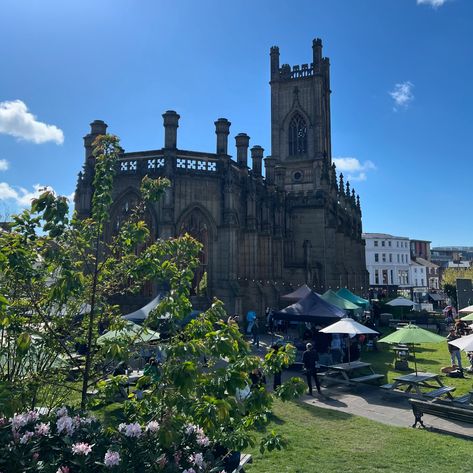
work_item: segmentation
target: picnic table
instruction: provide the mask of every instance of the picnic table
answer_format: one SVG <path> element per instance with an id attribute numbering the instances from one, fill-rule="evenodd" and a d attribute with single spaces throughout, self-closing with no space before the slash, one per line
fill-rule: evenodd
<path id="1" fill-rule="evenodd" d="M 455 389 L 455 387 L 445 386 L 442 382 L 439 375 L 431 373 L 417 372 L 395 378 L 393 383 L 380 386 L 389 391 L 399 390 L 405 393 L 414 393 L 421 397 L 426 397 L 436 399 L 446 395 L 449 399 L 453 399 L 452 393 Z M 430 389 L 430 391 L 422 391 L 426 388 Z"/>
<path id="2" fill-rule="evenodd" d="M 331 365 L 320 365 L 325 368 L 326 368 L 325 375 L 338 375 L 341 377 L 340 381 L 349 384 L 353 382 L 364 382 L 378 380 L 384 377 L 384 375 L 375 373 L 370 362 L 368 363 L 360 361 L 354 361 L 349 363 L 342 363 Z M 365 374 L 359 373 L 364 371 Z"/>

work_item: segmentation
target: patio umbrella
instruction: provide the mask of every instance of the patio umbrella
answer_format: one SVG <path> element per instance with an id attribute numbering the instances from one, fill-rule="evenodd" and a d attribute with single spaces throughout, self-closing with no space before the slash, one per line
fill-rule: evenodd
<path id="1" fill-rule="evenodd" d="M 415 371 L 417 375 L 417 368 L 414 345 L 416 344 L 429 343 L 436 343 L 445 342 L 445 338 L 433 333 L 428 330 L 423 329 L 413 324 L 410 324 L 398 330 L 379 340 L 379 342 L 388 343 L 409 344 L 413 346 L 413 351 L 415 366 Z"/>
<path id="2" fill-rule="evenodd" d="M 461 320 L 466 321 L 473 321 L 473 313 L 471 313 L 463 317 L 461 317 Z"/>
<path id="3" fill-rule="evenodd" d="M 458 311 L 459 313 L 464 314 L 469 314 L 473 313 L 473 305 L 468 306 Z"/>
<path id="4" fill-rule="evenodd" d="M 385 304 L 394 307 L 411 307 L 415 304 L 412 301 L 402 297 L 398 297 Z"/>
<path id="5" fill-rule="evenodd" d="M 339 321 L 332 324 L 320 330 L 320 332 L 324 333 L 345 334 L 351 335 L 368 334 L 378 334 L 380 333 L 372 329 L 361 324 L 350 318 L 344 318 Z M 348 345 L 348 350 L 349 364 L 350 362 L 350 350 Z"/>
<path id="6" fill-rule="evenodd" d="M 107 341 L 111 341 L 121 339 L 132 339 L 134 343 L 150 343 L 148 342 L 159 340 L 160 336 L 158 332 L 155 332 L 146 328 L 141 327 L 133 322 L 128 322 L 122 329 L 109 331 L 104 334 L 97 339 L 97 343 L 101 345 L 105 344 Z"/>
<path id="7" fill-rule="evenodd" d="M 402 297 L 398 297 L 385 304 L 394 307 L 401 307 L 401 318 L 404 319 L 404 307 L 411 307 L 415 304 L 412 301 Z"/>
<path id="8" fill-rule="evenodd" d="M 472 335 L 464 336 L 448 343 L 455 346 L 464 351 L 467 352 L 473 351 L 473 333 Z"/>

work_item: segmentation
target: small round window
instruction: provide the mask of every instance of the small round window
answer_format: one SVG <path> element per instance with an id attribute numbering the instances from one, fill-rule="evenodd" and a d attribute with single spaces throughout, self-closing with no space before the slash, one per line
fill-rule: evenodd
<path id="1" fill-rule="evenodd" d="M 293 180 L 295 181 L 299 181 L 301 180 L 303 176 L 303 172 L 301 171 L 295 171 L 293 174 Z"/>

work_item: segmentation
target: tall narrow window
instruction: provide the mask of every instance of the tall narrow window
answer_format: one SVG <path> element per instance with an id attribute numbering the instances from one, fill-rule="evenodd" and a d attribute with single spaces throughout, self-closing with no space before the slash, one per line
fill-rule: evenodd
<path id="1" fill-rule="evenodd" d="M 292 156 L 304 154 L 307 152 L 307 126 L 305 121 L 302 116 L 297 112 L 292 118 L 289 125 L 289 155 Z"/>

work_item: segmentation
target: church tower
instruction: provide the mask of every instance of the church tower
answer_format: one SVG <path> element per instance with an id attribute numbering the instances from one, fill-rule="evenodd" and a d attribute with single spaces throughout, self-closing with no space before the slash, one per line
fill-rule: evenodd
<path id="1" fill-rule="evenodd" d="M 319 38 L 313 40 L 313 54 L 312 63 L 292 66 L 287 64 L 279 65 L 279 47 L 272 47 L 270 53 L 271 81 L 271 157 L 276 165 L 284 168 L 284 188 L 289 191 L 308 191 L 318 189 L 323 168 L 328 169 L 331 165 L 330 90 L 329 59 L 322 57 L 322 42 Z"/>

